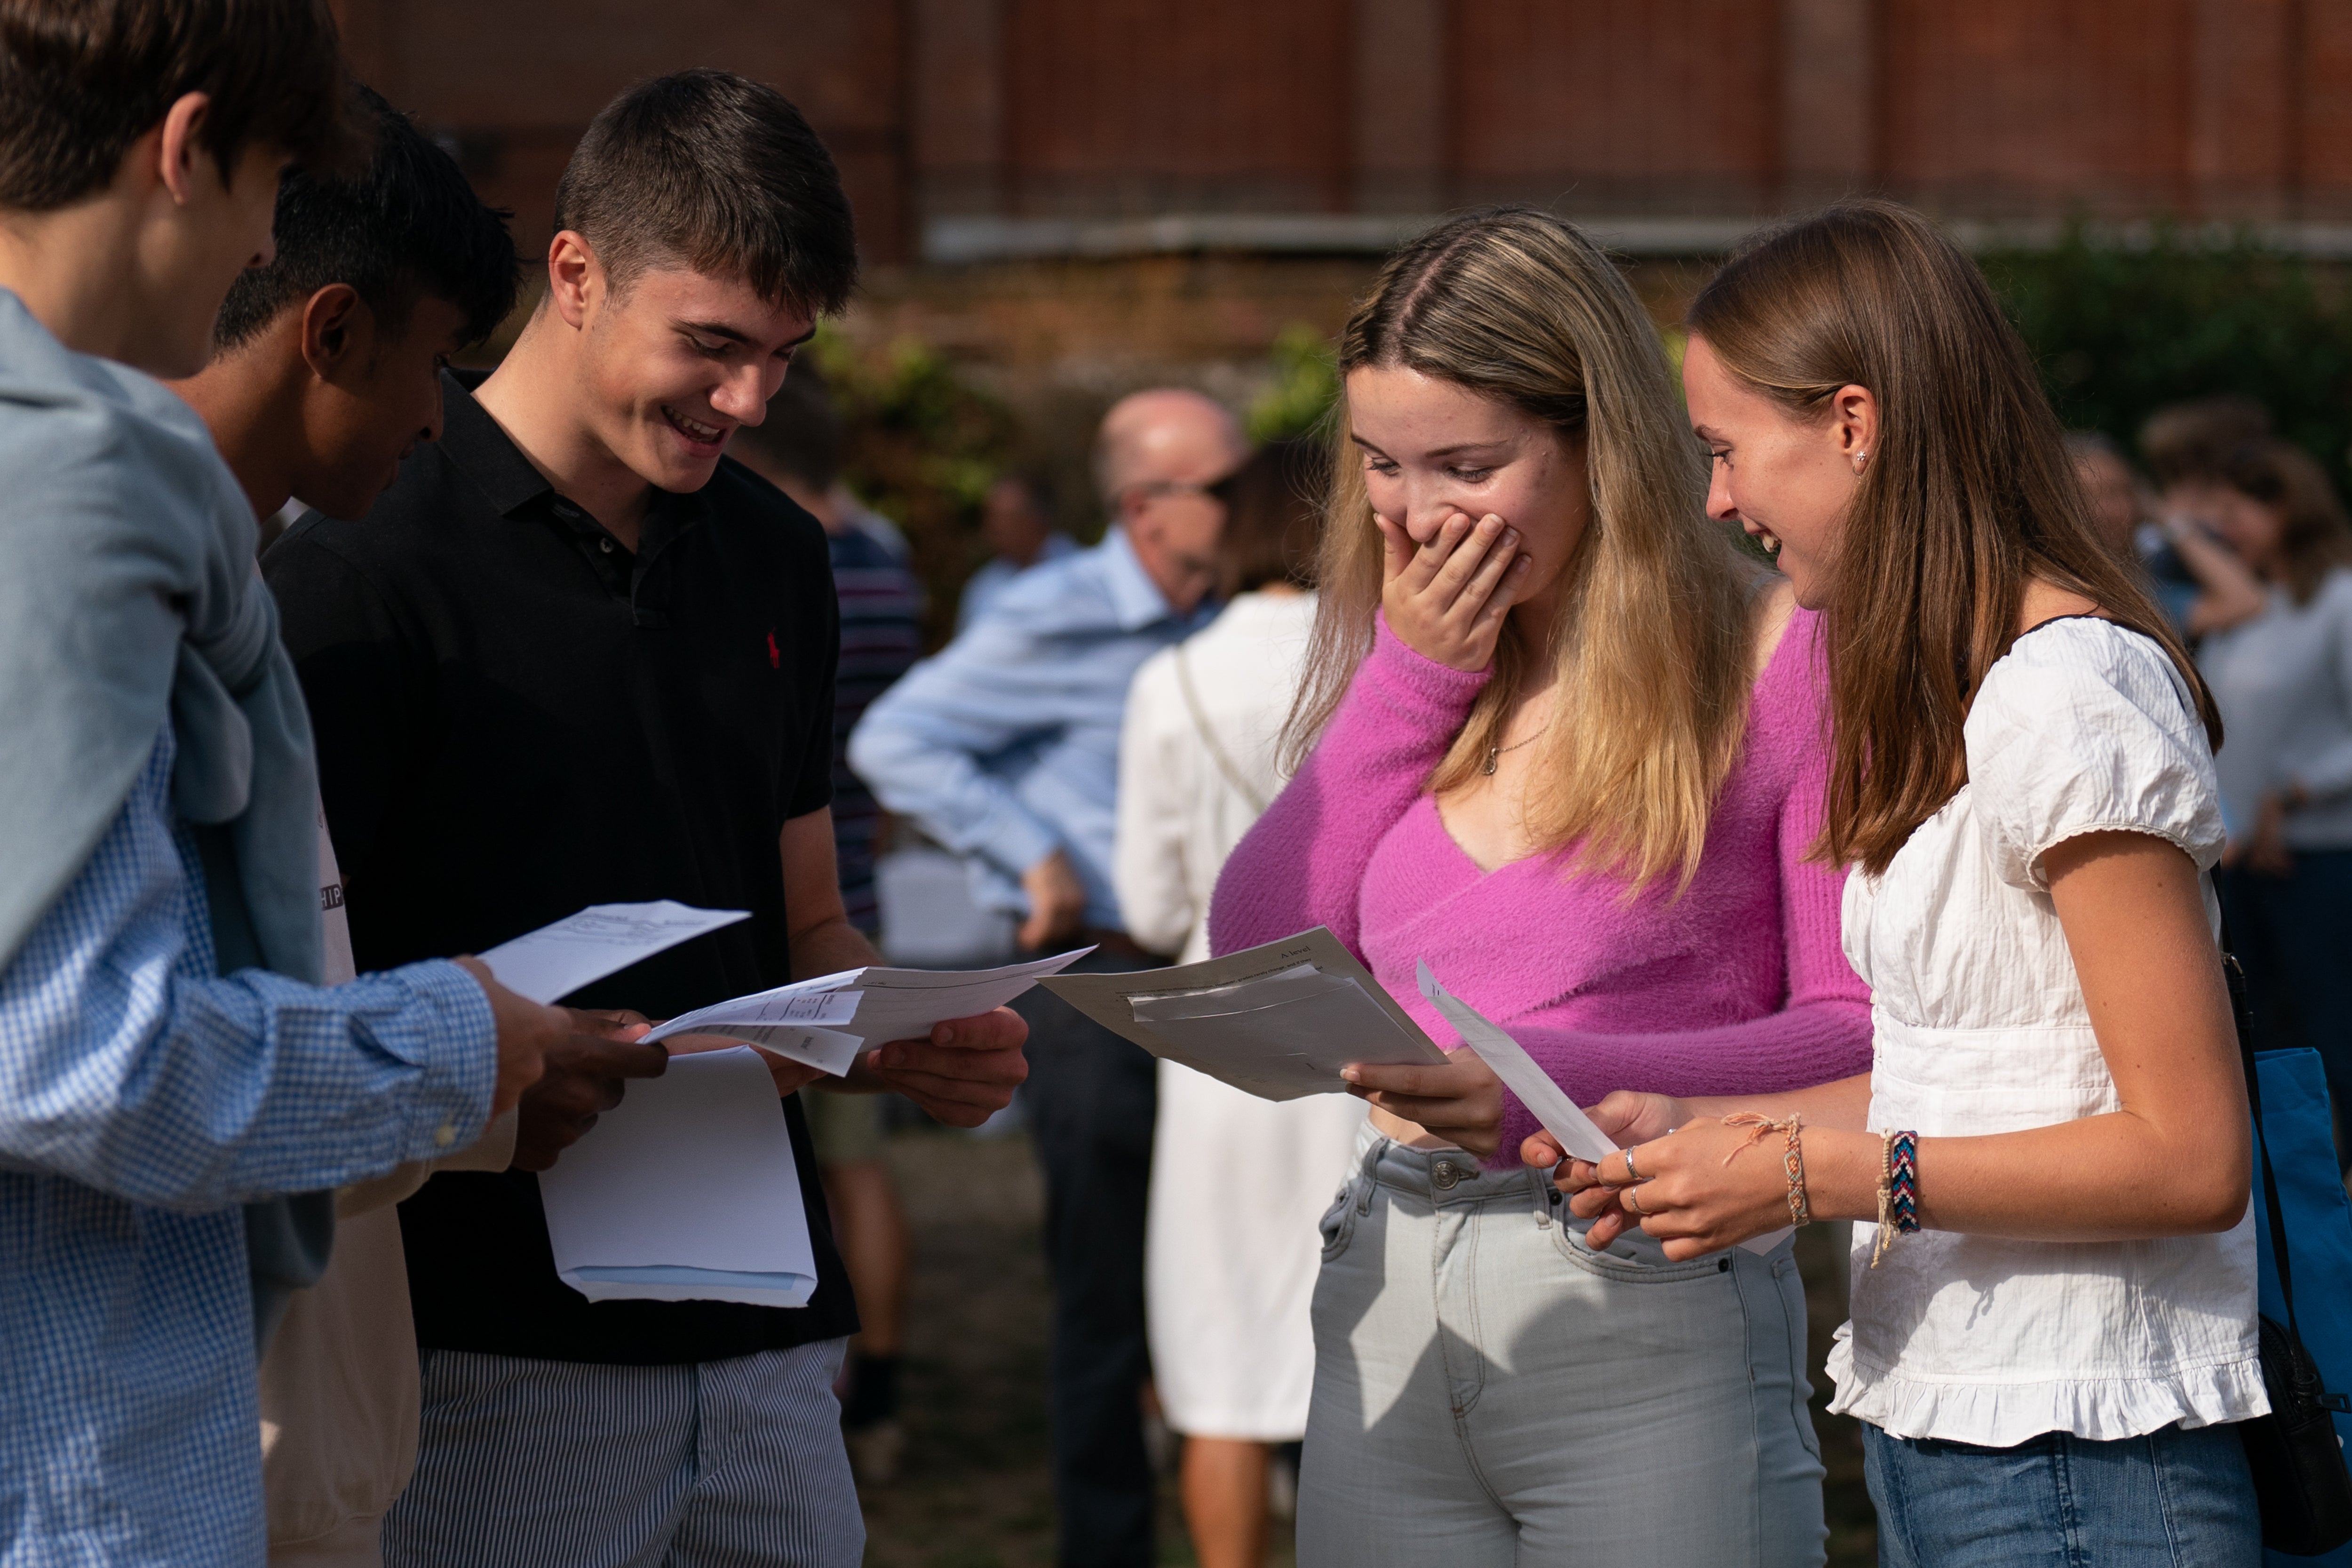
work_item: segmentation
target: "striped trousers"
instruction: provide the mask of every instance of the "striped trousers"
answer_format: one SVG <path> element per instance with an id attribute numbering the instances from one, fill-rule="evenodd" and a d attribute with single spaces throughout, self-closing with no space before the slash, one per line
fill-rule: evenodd
<path id="1" fill-rule="evenodd" d="M 551 1362 L 454 1351 L 423 1352 L 423 1406 L 415 1477 L 386 1519 L 382 1545 L 386 1568 L 857 1568 L 866 1534 L 840 1429 L 834 1387 L 846 1342 L 839 1340 L 698 1364 L 635 1366 Z"/>

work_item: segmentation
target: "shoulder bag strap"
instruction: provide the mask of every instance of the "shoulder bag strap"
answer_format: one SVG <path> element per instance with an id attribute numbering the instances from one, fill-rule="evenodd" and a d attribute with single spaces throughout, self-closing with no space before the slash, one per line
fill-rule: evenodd
<path id="1" fill-rule="evenodd" d="M 2289 1253 L 2282 1207 L 2263 1121 L 2258 1066 L 2252 1047 L 2249 997 L 2243 971 L 2234 954 L 2225 950 L 2222 956 L 2238 1039 L 2260 1163 L 2273 1255 L 2290 1331 L 2300 1340 L 2293 1298 Z"/>
<path id="2" fill-rule="evenodd" d="M 1215 735 L 1193 682 L 1187 657 L 1187 642 L 1179 642 L 1172 651 L 1180 688 L 1194 727 L 1209 754 L 1226 781 L 1257 814 L 1263 814 L 1268 805 L 1231 760 Z"/>

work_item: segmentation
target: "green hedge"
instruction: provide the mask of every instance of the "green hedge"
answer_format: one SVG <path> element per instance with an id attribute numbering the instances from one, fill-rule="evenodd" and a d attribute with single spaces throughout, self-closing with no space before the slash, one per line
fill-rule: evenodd
<path id="1" fill-rule="evenodd" d="M 2244 233 L 2216 237 L 2159 226 L 2144 245 L 2121 245 L 2095 238 L 2078 227 L 2053 250 L 1985 253 L 1979 260 L 2036 355 L 2048 391 L 2069 426 L 2102 430 L 2135 451 L 2138 426 L 2156 408 L 2185 398 L 2227 393 L 2249 395 L 2269 408 L 2281 434 L 2311 450 L 2343 483 L 2352 431 L 2352 318 L 2338 269 L 2264 247 Z"/>

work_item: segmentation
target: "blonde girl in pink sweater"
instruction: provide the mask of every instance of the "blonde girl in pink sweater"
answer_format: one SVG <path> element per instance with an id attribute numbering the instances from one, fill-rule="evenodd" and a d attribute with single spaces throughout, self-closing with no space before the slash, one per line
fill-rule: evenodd
<path id="1" fill-rule="evenodd" d="M 1416 960 L 1513 1033 L 1581 1103 L 1620 1089 L 1685 1096 L 1795 1088 L 1867 1065 L 1867 995 L 1837 950 L 1838 877 L 1805 861 L 1819 826 L 1824 736 L 1815 621 L 1703 515 L 1704 477 L 1654 329 L 1622 277 L 1572 226 L 1528 210 L 1455 218 L 1391 258 L 1342 336 L 1345 419 L 1309 677 L 1293 733 L 1312 746 L 1297 776 L 1225 865 L 1211 918 L 1218 952 L 1328 923 L 1441 1042 L 1454 1037 L 1413 985 Z M 1673 1261 L 1638 1230 L 1591 1248 L 1544 1174 L 1504 1161 L 1535 1123 L 1470 1051 L 1440 1068 L 1352 1068 L 1374 1115 L 1346 1187 L 1323 1222 L 1324 1260 L 1313 1306 L 1318 1361 L 1301 1481 L 1298 1559 L 1306 1565 L 1800 1564 L 1822 1561 L 1821 1464 L 1806 1406 L 1803 1301 L 1789 1247 Z"/>

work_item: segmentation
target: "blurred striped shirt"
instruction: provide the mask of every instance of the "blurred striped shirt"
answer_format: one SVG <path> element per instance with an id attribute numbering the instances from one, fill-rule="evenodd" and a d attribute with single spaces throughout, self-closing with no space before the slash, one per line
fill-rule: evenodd
<path id="1" fill-rule="evenodd" d="M 882 813 L 874 795 L 846 764 L 847 738 L 869 704 L 920 658 L 922 594 L 915 579 L 879 542 L 861 531 L 850 530 L 828 537 L 834 579 L 840 607 L 841 647 L 835 689 L 833 818 L 842 893 L 850 923 L 871 935 L 881 929 L 875 873 L 877 832 Z"/>

